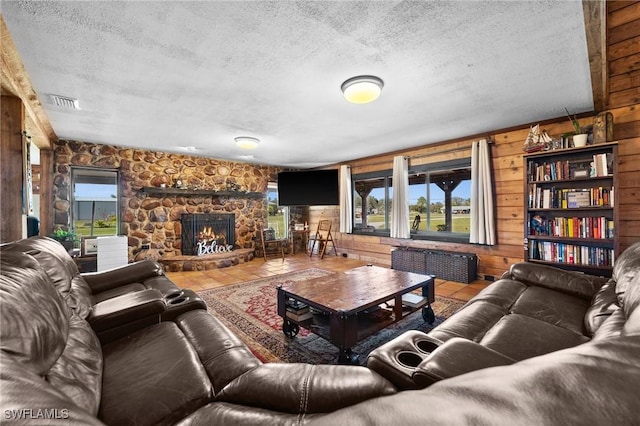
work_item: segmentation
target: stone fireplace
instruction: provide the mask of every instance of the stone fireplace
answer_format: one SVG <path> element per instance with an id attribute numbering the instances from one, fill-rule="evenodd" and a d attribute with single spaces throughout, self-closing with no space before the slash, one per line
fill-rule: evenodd
<path id="1" fill-rule="evenodd" d="M 181 247 L 182 255 L 197 255 L 202 254 L 202 250 L 198 250 L 199 243 L 208 247 L 212 247 L 211 244 L 214 243 L 214 247 L 235 247 L 235 214 L 231 213 L 195 213 L 193 214 L 182 214 L 180 218 L 181 228 Z"/>

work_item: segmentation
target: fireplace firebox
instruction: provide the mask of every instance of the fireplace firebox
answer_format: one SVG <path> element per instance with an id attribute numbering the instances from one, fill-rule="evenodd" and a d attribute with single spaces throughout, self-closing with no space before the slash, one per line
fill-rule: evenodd
<path id="1" fill-rule="evenodd" d="M 202 250 L 198 250 L 199 243 L 208 247 L 225 247 L 225 251 L 235 247 L 235 214 L 231 213 L 216 213 L 212 214 L 198 213 L 193 214 L 182 214 L 180 220 L 182 229 L 181 236 L 182 255 L 195 255 L 202 254 Z"/>

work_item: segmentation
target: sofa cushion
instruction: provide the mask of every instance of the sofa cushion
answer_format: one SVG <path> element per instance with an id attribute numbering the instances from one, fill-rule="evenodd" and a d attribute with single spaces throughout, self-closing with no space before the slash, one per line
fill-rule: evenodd
<path id="1" fill-rule="evenodd" d="M 46 375 L 46 379 L 50 384 L 59 389 L 72 399 L 77 405 L 82 407 L 93 415 L 97 414 L 101 396 L 103 364 L 100 344 L 96 335 L 85 319 L 79 317 L 74 311 L 69 321 L 69 332 L 67 338 L 67 343 L 63 352 Z"/>
<path id="2" fill-rule="evenodd" d="M 325 414 L 297 414 L 284 413 L 267 409 L 223 402 L 214 402 L 203 407 L 176 424 L 176 426 L 198 426 L 227 425 L 251 426 L 280 425 L 305 425 L 313 419 L 320 417 Z"/>
<path id="3" fill-rule="evenodd" d="M 26 364 L 53 386 L 61 391 L 90 413 L 97 413 L 101 393 L 102 359 L 98 340 L 88 323 L 66 305 L 61 296 L 49 279 L 48 275 L 34 258 L 24 253 L 14 252 L 3 252 L 1 284 L 2 298 L 2 325 L 1 346 L 4 354 L 20 360 Z"/>
<path id="4" fill-rule="evenodd" d="M 591 340 L 600 340 L 613 338 L 621 335 L 624 326 L 627 320 L 622 309 L 618 307 L 612 314 L 606 317 L 598 328 L 594 333 Z"/>
<path id="5" fill-rule="evenodd" d="M 627 320 L 622 331 L 624 335 L 640 335 L 640 272 L 638 272 L 633 280 L 629 285 L 625 293 L 624 310 Z"/>
<path id="6" fill-rule="evenodd" d="M 196 353 L 174 322 L 163 322 L 146 328 L 103 346 L 104 366 L 102 400 L 98 417 L 107 424 L 117 425 L 121 424 L 154 425 L 172 424 L 210 401 L 213 395 L 212 386 Z"/>
<path id="7" fill-rule="evenodd" d="M 251 352 L 246 345 L 221 322 L 204 310 L 196 309 L 187 312 L 179 316 L 175 321 L 196 351 L 209 376 L 216 394 L 220 391 L 231 381 L 242 374 L 262 364 Z"/>
<path id="8" fill-rule="evenodd" d="M 598 277 L 573 271 L 568 271 L 546 265 L 526 262 L 522 262 L 511 265 L 509 272 L 510 278 L 532 286 L 540 286 L 582 298 L 586 300 L 590 300 L 596 292 L 607 280 L 606 278 Z"/>
<path id="9" fill-rule="evenodd" d="M 475 303 L 479 301 L 488 302 L 508 310 L 520 296 L 528 287 L 526 284 L 516 281 L 508 279 L 501 279 L 486 287 L 471 299 L 470 303 Z"/>
<path id="10" fill-rule="evenodd" d="M 444 342 L 453 337 L 460 337 L 477 342 L 479 342 L 484 336 L 502 317 L 508 313 L 506 308 L 483 301 L 479 301 L 467 305 L 462 309 L 457 312 L 444 322 L 429 332 L 429 335 Z"/>
<path id="11" fill-rule="evenodd" d="M 541 355 L 561 349 L 572 347 L 589 341 L 589 339 L 581 334 L 559 327 L 538 319 L 517 314 L 511 314 L 503 317 L 491 330 L 490 329 L 479 343 L 516 360 L 521 360 Z"/>
<path id="12" fill-rule="evenodd" d="M 625 293 L 631 282 L 640 271 L 640 240 L 627 248 L 615 261 L 612 274 L 612 278 L 616 283 L 616 293 L 618 297 L 618 302 L 620 306 L 624 306 Z"/>
<path id="13" fill-rule="evenodd" d="M 69 327 L 68 308 L 39 264 L 32 256 L 19 252 L 3 252 L 0 258 L 0 292 L 2 303 L 0 326 L 0 346 L 4 356 L 10 356 L 25 364 L 36 373 L 42 376 L 49 370 L 64 350 Z"/>
<path id="14" fill-rule="evenodd" d="M 531 317 L 572 331 L 579 334 L 585 334 L 584 325 L 585 314 L 590 305 L 588 301 L 577 297 L 562 293 L 542 287 L 534 286 L 530 286 L 520 296 L 511 308 L 512 313 Z"/>
<path id="15" fill-rule="evenodd" d="M 91 426 L 91 425 L 105 425 L 97 419 L 94 414 L 88 412 L 60 390 L 53 386 L 40 375 L 33 371 L 29 366 L 19 362 L 6 354 L 0 357 L 0 404 L 3 419 L 2 424 L 10 424 L 14 423 L 20 425 L 51 425 L 55 424 Z M 17 418 L 23 416 L 21 421 L 12 422 L 8 419 L 13 417 Z"/>
<path id="16" fill-rule="evenodd" d="M 617 297 L 615 290 L 616 284 L 614 280 L 610 279 L 606 284 L 602 286 L 598 292 L 593 297 L 590 306 L 585 315 L 584 319 L 585 329 L 587 334 L 592 336 L 596 333 L 603 322 L 614 312 L 619 308 Z"/>
<path id="17" fill-rule="evenodd" d="M 394 394 L 396 390 L 391 383 L 375 372 L 365 367 L 348 365 L 316 365 L 300 363 L 267 363 L 253 369 L 240 376 L 223 389 L 216 397 L 216 401 L 232 403 L 247 406 L 258 407 L 291 414 L 302 413 L 324 413 L 334 411 L 378 396 Z"/>
<path id="18" fill-rule="evenodd" d="M 69 307 L 77 311 L 82 318 L 86 318 L 91 309 L 90 288 L 81 276 L 75 263 L 60 243 L 50 238 L 42 236 L 37 236 L 2 245 L 2 253 L 9 251 L 30 253 L 45 271 Z"/>

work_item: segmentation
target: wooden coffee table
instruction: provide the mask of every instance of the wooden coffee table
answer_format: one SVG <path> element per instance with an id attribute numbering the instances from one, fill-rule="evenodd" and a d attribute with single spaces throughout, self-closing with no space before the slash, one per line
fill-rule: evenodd
<path id="1" fill-rule="evenodd" d="M 324 338 L 339 348 L 339 363 L 358 363 L 358 355 L 350 350 L 357 342 L 421 309 L 424 321 L 433 324 L 435 316 L 430 304 L 434 301 L 434 276 L 401 271 L 373 266 L 364 266 L 355 269 L 318 278 L 282 285 L 277 288 L 277 303 L 278 313 L 283 319 L 283 333 L 291 339 L 298 334 L 300 326 Z M 309 305 L 313 314 L 311 318 L 298 321 L 287 316 L 287 306 L 297 301 Z M 418 294 L 417 300 L 403 302 L 403 296 L 421 288 L 421 298 Z"/>

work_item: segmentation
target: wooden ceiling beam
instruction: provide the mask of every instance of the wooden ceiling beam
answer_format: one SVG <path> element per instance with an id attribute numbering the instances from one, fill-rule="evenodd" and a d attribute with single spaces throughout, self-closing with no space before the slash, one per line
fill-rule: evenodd
<path id="1" fill-rule="evenodd" d="M 0 76 L 1 92 L 3 96 L 14 96 L 21 99 L 25 109 L 25 130 L 39 149 L 52 149 L 53 143 L 57 141 L 57 137 L 28 76 L 8 29 L 2 16 L 0 14 Z"/>
<path id="2" fill-rule="evenodd" d="M 605 0 L 582 0 L 587 45 L 590 68 L 592 87 L 594 106 L 594 111 L 601 112 L 608 108 L 608 85 L 606 35 L 606 4 Z"/>

